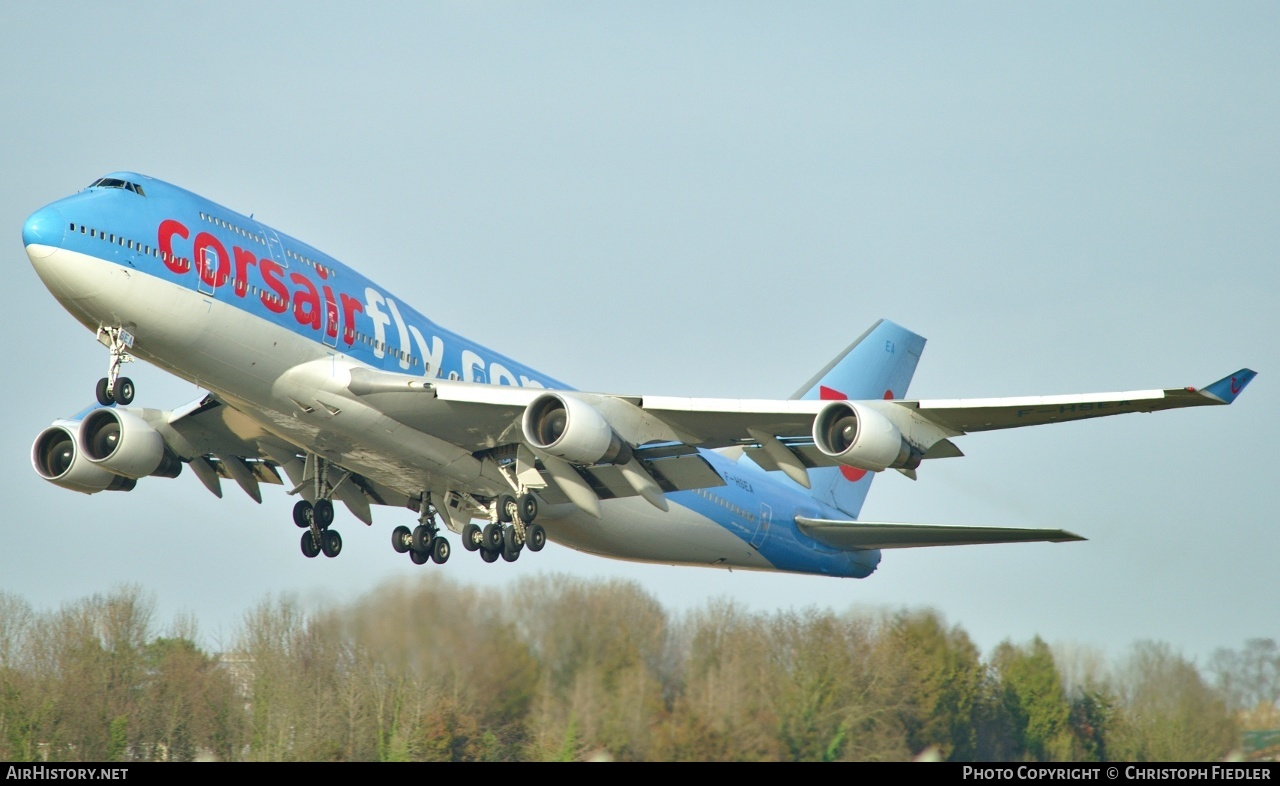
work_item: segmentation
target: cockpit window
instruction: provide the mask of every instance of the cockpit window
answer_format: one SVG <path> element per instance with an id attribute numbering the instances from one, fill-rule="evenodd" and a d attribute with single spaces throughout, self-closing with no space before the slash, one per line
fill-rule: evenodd
<path id="1" fill-rule="evenodd" d="M 141 196 L 145 196 L 143 189 L 138 185 L 134 183 L 115 178 L 101 178 L 90 184 L 89 188 L 99 187 L 102 188 L 116 188 L 123 189 L 134 192 Z"/>

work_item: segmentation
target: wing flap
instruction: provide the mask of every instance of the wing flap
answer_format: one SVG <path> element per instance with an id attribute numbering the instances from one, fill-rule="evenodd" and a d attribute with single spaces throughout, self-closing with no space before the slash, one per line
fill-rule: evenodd
<path id="1" fill-rule="evenodd" d="M 700 454 L 688 455 L 643 462 L 654 479 L 665 492 L 689 490 L 721 486 L 725 485 L 724 480 Z"/>
<path id="2" fill-rule="evenodd" d="M 701 455 L 696 452 L 659 458 L 644 457 L 640 462 L 663 492 L 683 491 L 724 485 L 724 480 Z M 601 465 L 589 467 L 575 467 L 566 464 L 570 470 L 581 478 L 600 500 L 605 500 L 640 495 L 634 486 L 628 481 L 619 467 L 611 465 Z M 535 466 L 545 484 L 536 491 L 549 504 L 564 504 L 572 501 L 541 459 Z"/>
<path id="3" fill-rule="evenodd" d="M 820 519 L 796 516 L 796 524 L 803 533 L 825 545 L 843 550 L 883 549 L 1004 543 L 1081 541 L 1086 539 L 1067 530 L 919 524 Z"/>
<path id="4" fill-rule="evenodd" d="M 821 452 L 814 444 L 792 444 L 786 445 L 790 451 L 797 456 L 802 464 L 807 468 L 841 466 L 838 462 Z M 963 452 L 949 439 L 943 439 L 934 444 L 922 457 L 924 460 L 964 456 Z M 747 447 L 744 452 L 759 466 L 767 471 L 780 470 L 779 464 L 761 447 Z"/>

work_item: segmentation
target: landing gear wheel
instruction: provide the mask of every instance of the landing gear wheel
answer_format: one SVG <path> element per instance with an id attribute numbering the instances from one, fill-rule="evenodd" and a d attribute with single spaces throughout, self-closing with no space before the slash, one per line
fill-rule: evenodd
<path id="1" fill-rule="evenodd" d="M 523 547 L 524 543 L 513 525 L 504 529 L 503 536 L 503 548 L 504 552 L 518 553 Z"/>
<path id="2" fill-rule="evenodd" d="M 99 380 L 96 386 L 95 390 L 97 401 L 104 406 L 108 406 L 114 402 L 114 399 L 108 391 L 108 379 L 104 377 Z"/>
<path id="3" fill-rule="evenodd" d="M 316 544 L 311 532 L 307 531 L 302 534 L 301 543 L 301 549 L 304 556 L 308 558 L 314 558 L 319 555 L 321 550 Z"/>
<path id="4" fill-rule="evenodd" d="M 342 539 L 338 532 L 334 530 L 325 530 L 322 536 L 322 550 L 326 557 L 333 558 L 338 556 L 342 549 Z"/>
<path id="5" fill-rule="evenodd" d="M 398 553 L 405 553 L 409 551 L 412 538 L 411 532 L 407 527 L 401 526 L 397 526 L 392 533 L 392 547 Z"/>
<path id="6" fill-rule="evenodd" d="M 469 523 L 463 527 L 462 536 L 462 544 L 467 551 L 475 551 L 482 546 L 483 539 L 482 529 L 477 525 L 473 523 Z"/>
<path id="7" fill-rule="evenodd" d="M 538 511 L 538 504 L 536 499 L 532 493 L 527 493 L 520 495 L 517 501 L 520 520 L 526 524 L 531 524 L 536 518 Z"/>
<path id="8" fill-rule="evenodd" d="M 498 551 L 483 547 L 479 549 L 482 560 L 487 563 L 493 563 L 498 559 L 499 555 Z"/>
<path id="9" fill-rule="evenodd" d="M 451 548 L 448 540 L 443 537 L 435 537 L 431 544 L 430 555 L 432 560 L 438 564 L 444 564 L 448 559 L 451 552 Z"/>
<path id="10" fill-rule="evenodd" d="M 412 562 L 416 565 L 422 565 L 427 563 L 430 559 L 428 554 L 414 550 L 410 550 L 408 553 Z"/>
<path id="11" fill-rule="evenodd" d="M 321 529 L 326 529 L 333 522 L 334 516 L 334 510 L 332 502 L 328 500 L 318 500 L 313 506 L 313 515 L 315 522 Z"/>
<path id="12" fill-rule="evenodd" d="M 519 547 L 512 549 L 504 547 L 501 552 L 502 559 L 508 562 L 515 562 L 519 557 L 521 550 Z"/>
<path id="13" fill-rule="evenodd" d="M 430 554 L 431 549 L 432 533 L 425 525 L 419 525 L 412 530 L 411 543 L 411 547 L 413 551 L 426 555 Z"/>
<path id="14" fill-rule="evenodd" d="M 497 507 L 498 521 L 501 523 L 507 523 L 512 521 L 517 509 L 515 498 L 510 495 L 502 494 L 497 499 Z"/>
<path id="15" fill-rule="evenodd" d="M 540 552 L 545 545 L 547 536 L 544 528 L 539 524 L 533 524 L 528 530 L 526 536 L 526 544 L 532 552 Z"/>
<path id="16" fill-rule="evenodd" d="M 488 548 L 496 552 L 502 549 L 504 540 L 502 525 L 491 523 L 486 525 L 483 531 L 483 545 Z"/>
<path id="17" fill-rule="evenodd" d="M 313 515 L 313 505 L 305 500 L 299 500 L 295 505 L 293 509 L 293 521 L 297 527 L 306 529 L 310 527 Z"/>
<path id="18" fill-rule="evenodd" d="M 127 377 L 118 378 L 114 387 L 113 397 L 118 404 L 127 405 L 133 401 L 135 392 L 135 386 L 131 379 Z"/>

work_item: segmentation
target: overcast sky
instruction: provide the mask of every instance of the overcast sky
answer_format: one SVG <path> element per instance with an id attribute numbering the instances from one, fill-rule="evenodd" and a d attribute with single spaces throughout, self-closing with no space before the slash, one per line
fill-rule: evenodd
<path id="1" fill-rule="evenodd" d="M 1280 637 L 1280 525 L 1276 512 L 1280 353 L 1280 5 L 1264 3 L 723 3 L 215 3 L 0 3 L 0 149 L 8 175 L 0 197 L 0 226 L 8 236 L 3 427 L 0 587 L 45 609 L 131 581 L 156 594 L 162 622 L 190 610 L 211 640 L 227 640 L 246 610 L 273 592 L 328 604 L 356 597 L 390 578 L 439 570 L 461 581 L 505 585 L 511 577 L 546 571 L 634 579 L 675 611 L 727 596 L 753 609 L 935 607 L 987 651 L 1004 639 L 1081 642 L 1118 654 L 1136 639 L 1163 639 L 1194 658 L 1257 636 Z M 225 500 L 214 500 L 193 476 L 142 480 L 134 492 L 82 496 L 41 481 L 29 466 L 30 443 L 41 428 L 88 405 L 108 355 L 46 292 L 21 249 L 21 223 L 32 211 L 117 168 L 143 172 L 190 189 L 332 253 L 443 325 L 586 390 L 680 395 L 784 398 L 880 316 L 895 320 L 930 339 L 909 395 L 934 398 L 1069 393 L 1206 384 L 1247 365 L 1261 374 L 1236 405 L 962 437 L 966 457 L 926 463 L 916 483 L 890 471 L 875 481 L 862 515 L 871 520 L 1070 528 L 1089 542 L 888 551 L 872 578 L 855 580 L 634 565 L 555 547 L 490 566 L 458 548 L 448 565 L 416 567 L 388 546 L 391 526 L 414 523 L 411 512 L 377 508 L 372 529 L 338 510 L 345 550 L 338 560 L 302 558 L 284 491 L 268 487 L 260 507 L 227 483 Z M 143 406 L 176 408 L 201 392 L 140 362 L 129 368 Z"/>

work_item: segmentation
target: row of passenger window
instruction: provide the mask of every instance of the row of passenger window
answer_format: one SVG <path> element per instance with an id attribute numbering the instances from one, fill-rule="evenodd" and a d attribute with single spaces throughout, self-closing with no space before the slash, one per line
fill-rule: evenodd
<path id="1" fill-rule="evenodd" d="M 78 224 L 72 223 L 68 226 L 70 232 L 78 232 L 84 235 L 116 244 L 133 251 L 168 261 L 172 258 L 167 253 L 163 253 L 158 249 L 147 244 L 127 238 L 123 236 Z"/>
<path id="2" fill-rule="evenodd" d="M 199 212 L 201 219 L 247 238 L 254 240 L 264 247 L 268 246 L 266 239 L 261 235 L 241 227 L 233 223 L 206 213 Z M 333 278 L 336 272 L 333 268 L 286 248 L 285 253 L 286 257 L 294 259 L 313 268 L 324 278 Z"/>
<path id="3" fill-rule="evenodd" d="M 696 489 L 695 493 L 723 507 L 737 515 L 749 521 L 755 522 L 755 515 L 740 507 L 731 503 L 708 489 Z"/>
<path id="4" fill-rule="evenodd" d="M 171 256 L 147 244 L 100 230 L 72 223 L 68 226 L 71 231 L 106 240 L 136 251 L 162 259 L 168 263 Z M 265 238 L 230 223 L 201 212 L 200 216 L 204 220 L 254 240 L 266 246 Z M 334 269 L 291 251 L 286 250 L 286 254 L 314 268 L 326 278 L 332 278 L 337 274 Z"/>
<path id="5" fill-rule="evenodd" d="M 246 230 L 232 223 L 203 212 L 199 212 L 201 219 L 242 236 L 253 240 L 265 247 L 267 246 L 266 240 L 263 236 L 248 230 Z"/>
<path id="6" fill-rule="evenodd" d="M 330 278 L 334 277 L 335 273 L 334 269 L 291 250 L 285 249 L 286 256 L 293 258 L 313 268 L 320 274 L 322 278 Z"/>

